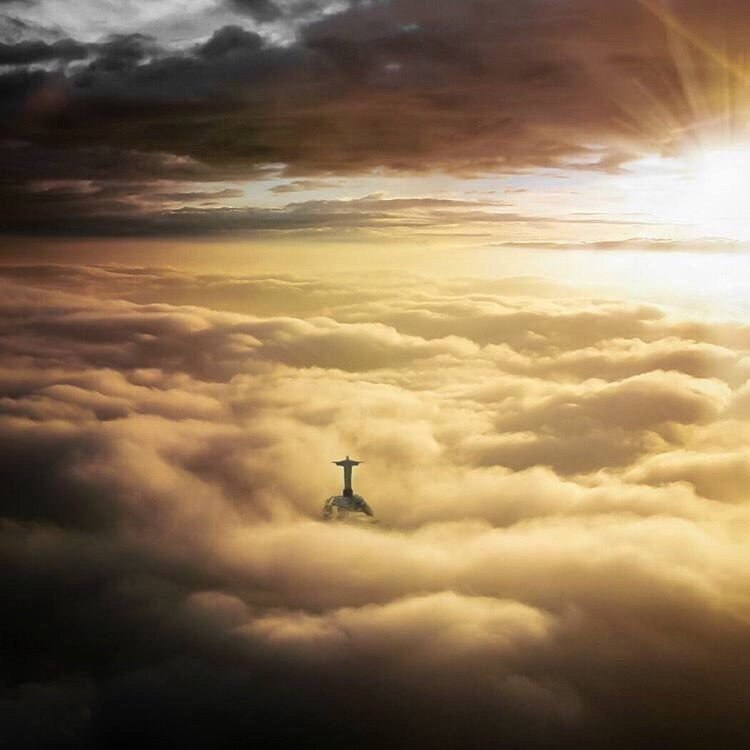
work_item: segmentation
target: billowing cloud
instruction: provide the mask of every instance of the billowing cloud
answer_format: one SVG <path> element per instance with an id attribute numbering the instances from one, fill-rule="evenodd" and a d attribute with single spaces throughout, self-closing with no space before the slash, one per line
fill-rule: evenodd
<path id="1" fill-rule="evenodd" d="M 75 60 L 84 58 L 88 55 L 86 47 L 71 40 L 61 40 L 50 44 L 40 41 L 35 41 L 20 42 L 16 44 L 0 44 L 0 65 L 19 65 L 56 60 Z"/>
<path id="2" fill-rule="evenodd" d="M 261 23 L 277 20 L 282 16 L 282 11 L 280 7 L 271 0 L 230 0 L 230 5 L 240 12 L 245 13 Z"/>
<path id="3" fill-rule="evenodd" d="M 352 288 L 352 279 L 197 274 L 161 268 L 7 266 L 0 269 L 0 436 L 3 485 L 0 530 L 0 592 L 8 607 L 0 625 L 5 680 L 0 706 L 2 733 L 18 746 L 167 744 L 228 746 L 240 739 L 262 746 L 357 743 L 363 746 L 467 747 L 504 743 L 505 747 L 661 747 L 667 733 L 677 747 L 702 747 L 707 730 L 725 747 L 743 747 L 747 735 L 748 569 L 742 447 L 750 435 L 747 424 L 746 337 L 737 323 L 698 323 L 653 306 L 590 297 L 539 279 L 430 283 L 385 277 Z M 381 522 L 367 527 L 324 524 L 317 514 L 340 480 L 330 461 L 347 452 L 365 461 L 354 480 Z"/>

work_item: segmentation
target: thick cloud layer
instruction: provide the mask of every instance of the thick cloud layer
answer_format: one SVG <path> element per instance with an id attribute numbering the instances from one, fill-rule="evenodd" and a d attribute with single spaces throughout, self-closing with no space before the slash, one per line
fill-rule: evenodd
<path id="1" fill-rule="evenodd" d="M 3 670 L 0 731 L 10 747 L 129 747 L 142 743 L 189 747 L 358 745 L 364 747 L 706 747 L 744 748 L 749 738 L 748 515 L 745 501 L 750 329 L 734 321 L 710 325 L 676 317 L 655 306 L 577 294 L 540 279 L 446 282 L 375 279 L 369 284 L 296 277 L 208 275 L 122 267 L 0 268 L 0 433 L 3 485 L 0 527 L 0 593 L 6 606 L 0 636 Z M 354 484 L 373 506 L 381 524 L 365 528 L 321 523 L 318 512 L 341 479 L 330 461 L 347 453 L 364 460 Z"/>

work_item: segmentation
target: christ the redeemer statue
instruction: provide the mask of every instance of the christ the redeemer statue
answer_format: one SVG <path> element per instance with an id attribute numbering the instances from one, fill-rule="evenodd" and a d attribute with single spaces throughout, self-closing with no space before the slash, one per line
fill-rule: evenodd
<path id="1" fill-rule="evenodd" d="M 358 521 L 366 520 L 372 523 L 373 511 L 362 496 L 354 494 L 352 486 L 352 474 L 353 468 L 363 462 L 350 459 L 348 454 L 345 460 L 331 462 L 344 469 L 344 487 L 342 495 L 330 497 L 325 504 L 322 515 L 325 520 Z"/>
<path id="2" fill-rule="evenodd" d="M 331 463 L 340 466 L 344 469 L 344 486 L 343 495 L 349 497 L 353 496 L 352 479 L 352 473 L 353 467 L 360 465 L 362 462 L 350 459 L 348 455 L 347 455 L 345 460 L 335 461 Z"/>

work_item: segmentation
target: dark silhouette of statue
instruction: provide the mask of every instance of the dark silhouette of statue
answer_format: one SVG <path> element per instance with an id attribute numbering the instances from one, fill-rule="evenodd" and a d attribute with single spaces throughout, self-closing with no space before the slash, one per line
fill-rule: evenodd
<path id="1" fill-rule="evenodd" d="M 353 467 L 361 464 L 362 462 L 353 460 L 347 455 L 345 460 L 331 462 L 344 468 L 344 484 L 343 495 L 350 497 L 353 495 L 352 480 Z"/>
<path id="2" fill-rule="evenodd" d="M 323 511 L 323 518 L 327 520 L 361 520 L 374 517 L 374 513 L 362 496 L 353 493 L 352 480 L 353 467 L 360 465 L 363 462 L 350 459 L 347 454 L 346 459 L 332 462 L 336 465 L 342 467 L 344 471 L 344 486 L 342 495 L 332 496 L 326 501 Z"/>

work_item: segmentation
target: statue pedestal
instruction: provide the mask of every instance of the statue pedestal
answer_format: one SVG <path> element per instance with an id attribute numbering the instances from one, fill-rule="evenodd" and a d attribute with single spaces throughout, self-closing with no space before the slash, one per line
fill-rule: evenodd
<path id="1" fill-rule="evenodd" d="M 375 523 L 373 511 L 361 496 L 355 494 L 347 495 L 331 496 L 326 502 L 323 509 L 322 516 L 324 520 L 337 521 L 349 521 L 369 523 Z"/>

